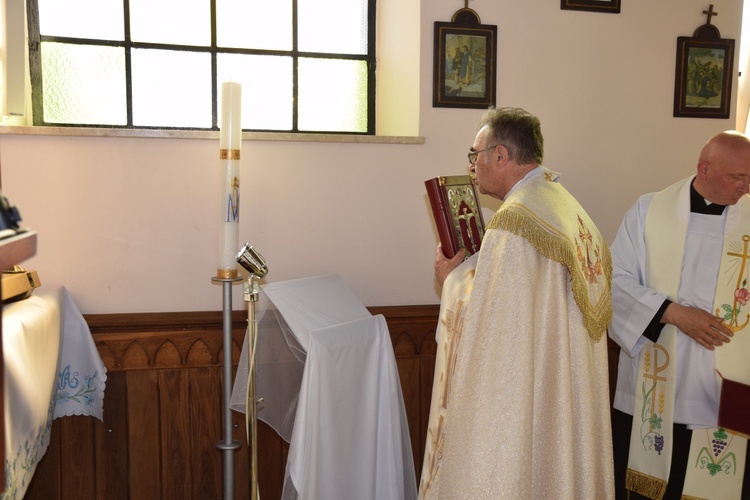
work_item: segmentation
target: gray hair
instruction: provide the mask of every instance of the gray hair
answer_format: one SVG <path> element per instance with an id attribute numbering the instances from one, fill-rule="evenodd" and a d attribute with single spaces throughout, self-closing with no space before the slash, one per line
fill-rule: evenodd
<path id="1" fill-rule="evenodd" d="M 478 130 L 487 125 L 488 130 L 487 137 L 487 146 L 491 145 L 491 138 L 495 139 L 495 143 L 504 145 L 517 164 L 541 164 L 543 160 L 543 138 L 539 118 L 520 108 L 498 108 L 490 107 L 485 113 L 478 125 Z"/>

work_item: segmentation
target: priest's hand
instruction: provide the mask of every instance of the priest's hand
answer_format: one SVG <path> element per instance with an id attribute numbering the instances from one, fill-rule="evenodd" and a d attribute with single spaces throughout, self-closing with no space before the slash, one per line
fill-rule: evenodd
<path id="1" fill-rule="evenodd" d="M 441 244 L 438 244 L 436 249 L 434 266 L 435 272 L 435 276 L 439 284 L 442 286 L 445 280 L 450 273 L 451 272 L 462 263 L 465 257 L 465 251 L 462 247 L 452 259 L 447 258 L 443 253 Z"/>
<path id="2" fill-rule="evenodd" d="M 703 347 L 709 350 L 713 350 L 717 347 L 729 342 L 734 333 L 723 323 L 721 319 L 701 309 L 682 305 L 677 303 L 673 303 L 668 306 L 663 315 L 662 322 L 673 324 L 681 331 L 690 337 Z"/>

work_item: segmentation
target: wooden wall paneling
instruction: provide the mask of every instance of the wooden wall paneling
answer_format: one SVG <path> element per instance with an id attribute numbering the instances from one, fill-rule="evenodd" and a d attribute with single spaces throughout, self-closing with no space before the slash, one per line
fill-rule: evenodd
<path id="1" fill-rule="evenodd" d="M 368 308 L 372 314 L 383 314 L 387 321 L 399 369 L 409 425 L 417 482 L 420 477 L 428 424 L 436 350 L 435 334 L 439 312 L 439 305 L 423 305 L 421 306 L 385 306 Z M 413 365 L 408 362 L 409 358 L 413 360 Z M 413 373 L 411 369 L 416 369 L 418 373 Z"/>
<path id="2" fill-rule="evenodd" d="M 418 392 L 419 384 L 419 369 L 420 361 L 419 352 L 415 337 L 415 332 L 409 331 L 405 324 L 401 324 L 389 329 L 398 371 L 410 437 L 410 441 L 415 469 L 420 456 L 419 442 L 421 430 L 420 413 L 420 400 Z"/>
<path id="3" fill-rule="evenodd" d="M 250 498 L 250 454 L 246 436 L 244 414 L 232 411 L 232 418 L 234 433 L 233 432 L 234 439 L 240 443 L 240 448 L 234 453 L 234 493 L 236 498 L 241 499 Z"/>
<path id="4" fill-rule="evenodd" d="M 44 457 L 38 462 L 36 470 L 27 490 L 25 500 L 44 500 L 61 498 L 61 470 L 60 455 L 61 451 L 60 442 L 60 420 L 53 420 L 50 436 L 50 443 Z M 36 479 L 41 476 L 43 480 Z"/>
<path id="5" fill-rule="evenodd" d="M 192 458 L 190 427 L 188 406 L 190 402 L 189 391 L 189 377 L 188 370 L 180 369 L 164 369 L 158 371 L 160 421 L 161 458 L 162 498 L 166 500 L 179 500 L 192 498 L 192 485 L 193 479 L 190 465 Z"/>
<path id="6" fill-rule="evenodd" d="M 233 428 L 233 439 L 240 443 L 240 448 L 234 453 L 234 494 L 236 499 L 250 499 L 250 451 L 248 446 L 244 413 L 231 411 Z M 243 343 L 246 335 L 247 325 L 247 313 L 242 311 L 243 317 L 241 327 L 239 322 L 233 324 L 232 377 L 233 388 Z M 224 404 L 222 400 L 220 411 L 222 425 L 220 434 L 223 438 L 223 412 Z M 223 371 L 223 348 L 219 358 Z"/>
<path id="7" fill-rule="evenodd" d="M 92 499 L 96 498 L 96 478 L 97 470 L 95 452 L 95 433 L 91 417 L 83 416 L 70 416 L 60 419 L 61 465 L 61 500 L 70 500 Z"/>
<path id="8" fill-rule="evenodd" d="M 190 447 L 190 463 L 193 489 L 189 498 L 212 499 L 222 498 L 223 486 L 222 462 L 225 454 L 215 446 L 219 441 L 223 441 L 223 414 L 222 367 L 201 367 L 188 370 L 189 380 L 188 408 L 192 443 Z M 219 460 L 215 459 L 217 454 L 221 456 Z"/>
<path id="9" fill-rule="evenodd" d="M 276 499 L 281 498 L 287 456 L 289 444 L 287 443 L 265 422 L 258 421 L 258 453 L 259 457 L 258 470 L 260 497 L 262 499 Z"/>
<path id="10" fill-rule="evenodd" d="M 400 358 L 396 360 L 401 386 L 410 437 L 410 442 L 415 470 L 415 472 L 421 456 L 420 443 L 421 424 L 420 419 L 420 399 L 418 391 L 419 386 L 420 360 L 417 356 L 416 357 Z"/>
<path id="11" fill-rule="evenodd" d="M 232 411 L 233 435 L 234 439 L 239 442 L 240 447 L 236 452 L 234 456 L 234 493 L 236 498 L 241 499 L 250 498 L 250 453 L 247 440 L 245 421 L 245 414 L 240 412 Z M 232 379 L 234 388 L 234 381 L 236 377 L 237 365 L 233 363 Z M 222 437 L 223 435 L 223 402 L 222 404 Z"/>
<path id="12" fill-rule="evenodd" d="M 130 498 L 142 500 L 159 500 L 162 489 L 161 482 L 160 465 L 161 461 L 158 374 L 156 370 L 133 370 L 121 372 L 126 376 L 126 391 L 122 395 L 112 392 L 108 384 L 104 401 L 124 396 L 127 402 L 128 434 L 128 464 L 126 477 L 129 481 Z M 108 417 L 105 412 L 105 422 Z"/>
<path id="13" fill-rule="evenodd" d="M 42 462 L 26 500 L 61 498 L 122 498 L 127 484 L 129 499 L 160 499 L 220 498 L 223 492 L 222 453 L 215 444 L 223 438 L 222 341 L 222 317 L 220 312 L 212 312 L 94 315 L 86 316 L 98 349 L 108 370 L 104 425 L 89 417 L 66 417 L 53 423 L 52 445 Z M 388 323 L 407 415 L 417 478 L 421 470 L 429 412 L 436 347 L 434 337 L 439 306 L 395 306 L 370 308 L 371 313 L 384 315 Z M 289 447 L 266 423 L 258 422 L 259 480 L 261 497 L 265 500 L 280 499 Z M 250 461 L 245 431 L 244 414 L 233 412 L 234 434 L 242 446 L 235 454 L 235 496 L 238 500 L 250 498 Z M 235 311 L 233 329 L 233 363 L 236 369 L 245 332 L 246 316 L 244 311 Z M 92 465 L 83 469 L 91 476 L 86 484 L 86 473 L 68 474 L 71 463 Z M 272 355 L 279 347 L 268 345 Z M 55 476 L 61 485 L 55 487 Z"/>
<path id="14" fill-rule="evenodd" d="M 103 422 L 91 417 L 86 417 L 87 421 L 95 428 L 95 443 L 96 499 L 101 500 L 128 500 L 129 496 L 128 468 L 129 460 L 129 426 L 126 372 L 114 371 L 107 375 L 105 394 L 110 394 L 114 397 L 105 397 L 103 405 Z"/>

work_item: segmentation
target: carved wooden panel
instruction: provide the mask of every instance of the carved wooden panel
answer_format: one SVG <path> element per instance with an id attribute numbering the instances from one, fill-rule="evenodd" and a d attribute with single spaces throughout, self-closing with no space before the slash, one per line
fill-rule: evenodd
<path id="1" fill-rule="evenodd" d="M 98 350 L 108 370 L 103 423 L 90 417 L 68 417 L 54 421 L 51 444 L 32 481 L 26 499 L 155 499 L 222 498 L 222 454 L 215 446 L 223 437 L 222 395 L 223 361 L 221 312 L 191 312 L 95 315 L 86 316 Z M 439 306 L 370 307 L 371 314 L 383 314 L 388 323 L 404 397 L 417 475 L 421 469 L 436 348 L 434 338 Z M 260 495 L 264 500 L 280 498 L 289 445 L 261 421 L 258 427 Z M 233 413 L 234 437 L 242 446 L 234 455 L 235 499 L 250 498 L 250 460 L 245 431 L 244 414 Z M 242 310 L 233 314 L 233 363 L 236 367 L 245 333 L 246 315 Z"/>

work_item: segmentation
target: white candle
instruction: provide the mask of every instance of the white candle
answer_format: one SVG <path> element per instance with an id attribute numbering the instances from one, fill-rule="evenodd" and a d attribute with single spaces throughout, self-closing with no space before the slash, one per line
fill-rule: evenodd
<path id="1" fill-rule="evenodd" d="M 233 279 L 238 277 L 238 264 L 236 260 L 236 255 L 239 250 L 239 207 L 241 132 L 241 85 L 233 82 L 223 82 L 222 87 L 220 137 L 220 162 L 221 178 L 220 183 L 218 253 L 217 277 L 227 279 Z"/>

